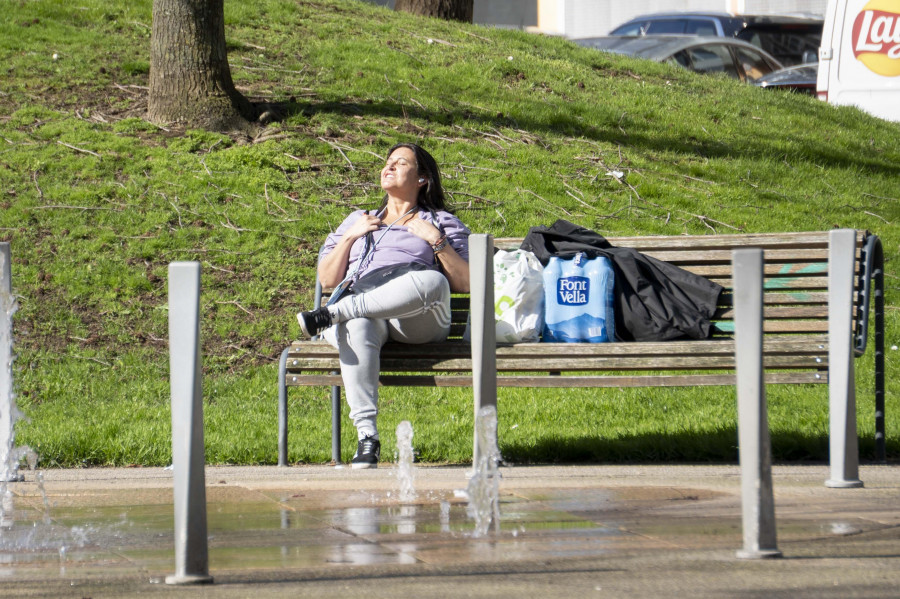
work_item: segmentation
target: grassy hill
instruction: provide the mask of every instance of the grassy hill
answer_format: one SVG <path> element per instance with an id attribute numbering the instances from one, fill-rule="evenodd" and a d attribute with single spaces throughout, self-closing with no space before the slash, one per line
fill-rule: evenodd
<path id="1" fill-rule="evenodd" d="M 274 463 L 276 456 L 277 355 L 300 332 L 293 314 L 311 305 L 316 251 L 324 236 L 354 208 L 373 207 L 382 199 L 377 177 L 386 150 L 397 141 L 419 141 L 437 157 L 454 208 L 473 231 L 522 236 L 530 226 L 565 218 L 609 235 L 800 231 L 845 227 L 872 230 L 883 237 L 887 261 L 888 347 L 900 341 L 896 266 L 900 244 L 900 126 L 803 97 L 579 48 L 563 39 L 411 17 L 355 0 L 268 0 L 225 3 L 229 60 L 237 87 L 254 102 L 274 105 L 284 117 L 248 137 L 150 125 L 141 118 L 147 103 L 151 1 L 19 0 L 4 3 L 0 39 L 0 239 L 11 243 L 19 310 L 15 317 L 17 401 L 27 419 L 18 422 L 17 441 L 37 449 L 45 465 L 160 465 L 170 461 L 166 272 L 171 261 L 194 260 L 203 263 L 203 340 L 207 460 L 216 463 Z M 562 390 L 500 391 L 501 449 L 508 459 L 522 461 L 735 460 L 734 390 L 725 389 Z M 403 418 L 412 421 L 420 460 L 461 463 L 471 458 L 471 391 L 389 389 L 382 396 L 381 431 L 390 458 L 393 427 Z M 777 459 L 824 459 L 827 455 L 827 390 L 820 386 L 769 389 L 773 449 Z M 320 463 L 330 457 L 327 389 L 291 391 L 291 460 Z M 862 454 L 872 454 L 872 349 L 857 365 Z M 888 453 L 898 457 L 897 383 L 888 378 Z M 345 456 L 356 443 L 345 418 Z M 888 351 L 888 373 L 896 372 L 897 352 Z"/>

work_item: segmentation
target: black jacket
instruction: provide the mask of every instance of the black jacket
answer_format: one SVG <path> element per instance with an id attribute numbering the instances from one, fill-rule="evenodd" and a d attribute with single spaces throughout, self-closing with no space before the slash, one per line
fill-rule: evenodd
<path id="1" fill-rule="evenodd" d="M 709 338 L 711 330 L 711 322 L 722 287 L 703 277 L 631 249 L 614 247 L 598 233 L 561 219 L 550 226 L 531 227 L 520 248 L 533 252 L 544 266 L 552 255 L 568 259 L 583 251 L 590 258 L 605 256 L 610 260 L 614 269 L 616 336 L 621 341 L 654 341 Z"/>

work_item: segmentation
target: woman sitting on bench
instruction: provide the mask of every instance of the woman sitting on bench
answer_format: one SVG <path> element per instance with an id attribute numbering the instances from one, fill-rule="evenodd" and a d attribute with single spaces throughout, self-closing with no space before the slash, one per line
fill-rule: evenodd
<path id="1" fill-rule="evenodd" d="M 450 331 L 450 293 L 469 291 L 468 244 L 469 229 L 447 209 L 435 159 L 418 145 L 402 143 L 391 148 L 381 175 L 381 187 L 387 194 L 379 210 L 353 212 L 326 240 L 321 252 L 317 274 L 322 287 L 335 289 L 326 306 L 297 315 L 304 335 L 311 337 L 320 334 L 339 351 L 341 370 L 351 417 L 358 432 L 358 448 L 352 460 L 352 468 L 375 468 L 381 454 L 377 426 L 377 403 L 381 348 L 388 339 L 406 343 L 427 343 L 445 341 Z"/>

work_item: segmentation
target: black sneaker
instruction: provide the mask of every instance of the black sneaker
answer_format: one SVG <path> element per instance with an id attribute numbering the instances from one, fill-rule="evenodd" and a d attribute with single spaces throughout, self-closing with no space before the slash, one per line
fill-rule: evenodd
<path id="1" fill-rule="evenodd" d="M 377 464 L 380 456 L 380 441 L 370 436 L 368 436 L 359 441 L 357 451 L 351 462 L 352 469 L 360 469 L 377 468 Z"/>
<path id="2" fill-rule="evenodd" d="M 316 336 L 323 330 L 332 325 L 332 318 L 330 313 L 326 307 L 322 307 L 309 312 L 302 312 L 297 314 L 297 318 L 304 335 L 311 338 Z"/>

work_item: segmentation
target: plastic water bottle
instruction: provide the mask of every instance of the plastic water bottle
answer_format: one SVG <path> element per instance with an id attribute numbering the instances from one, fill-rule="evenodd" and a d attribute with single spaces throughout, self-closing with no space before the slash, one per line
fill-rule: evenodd
<path id="1" fill-rule="evenodd" d="M 560 313 L 559 305 L 556 293 L 557 283 L 561 273 L 561 261 L 557 256 L 552 256 L 543 271 L 544 293 L 544 322 L 542 330 L 542 339 L 546 342 L 552 342 L 561 341 L 557 337 L 557 324 L 564 320 L 564 315 Z"/>
<path id="2" fill-rule="evenodd" d="M 602 331 L 587 331 L 588 340 L 597 337 L 601 337 L 603 342 L 607 341 L 611 342 L 615 340 L 614 295 L 614 272 L 610 260 L 605 257 L 598 257 L 588 261 L 585 272 L 593 291 L 590 310 L 592 314 L 603 319 Z"/>
<path id="3" fill-rule="evenodd" d="M 571 260 L 562 260 L 558 257 L 552 257 L 544 271 L 545 311 L 543 340 L 547 342 L 605 342 L 614 339 L 612 311 L 613 291 L 613 273 L 608 259 L 600 257 L 588 261 L 584 253 L 579 253 Z"/>

